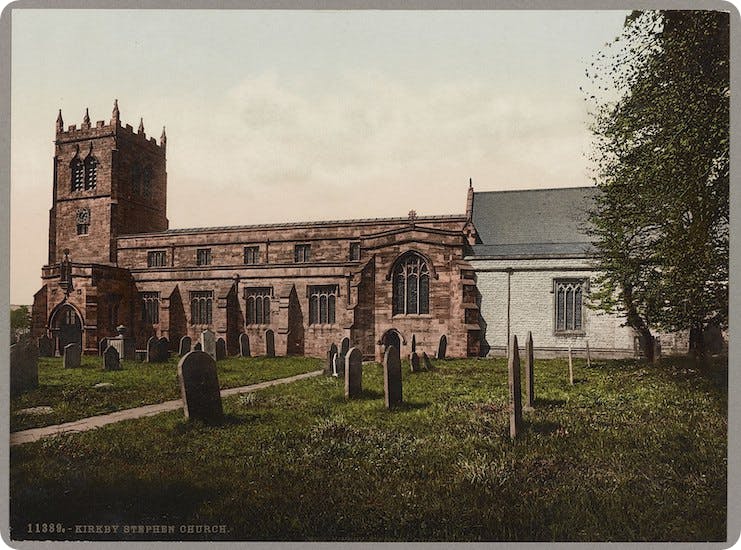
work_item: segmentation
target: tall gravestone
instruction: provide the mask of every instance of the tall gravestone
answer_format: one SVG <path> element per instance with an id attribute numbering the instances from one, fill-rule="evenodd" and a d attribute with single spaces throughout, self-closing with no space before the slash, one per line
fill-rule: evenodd
<path id="1" fill-rule="evenodd" d="M 420 358 L 419 354 L 415 351 L 410 354 L 410 368 L 411 372 L 421 372 L 420 362 Z"/>
<path id="2" fill-rule="evenodd" d="M 509 409 L 510 425 L 510 437 L 513 439 L 517 437 L 521 430 L 522 426 L 522 404 L 520 374 L 520 364 L 518 344 L 516 334 L 511 337 L 509 357 L 508 362 Z"/>
<path id="3" fill-rule="evenodd" d="M 327 364 L 325 369 L 325 373 L 329 375 L 336 373 L 333 367 L 333 363 L 334 357 L 337 353 L 337 348 L 336 344 L 332 343 L 327 353 Z"/>
<path id="4" fill-rule="evenodd" d="M 148 363 L 159 362 L 159 343 L 158 339 L 153 336 L 148 339 L 146 348 L 147 356 L 146 360 Z"/>
<path id="5" fill-rule="evenodd" d="M 187 335 L 180 338 L 179 345 L 178 353 L 180 357 L 182 357 L 191 351 L 192 341 L 193 340 Z"/>
<path id="6" fill-rule="evenodd" d="M 442 335 L 439 342 L 438 350 L 437 354 L 437 358 L 442 360 L 446 358 L 447 348 L 447 339 L 446 335 Z"/>
<path id="7" fill-rule="evenodd" d="M 158 340 L 158 356 L 157 361 L 164 362 L 168 360 L 170 355 L 169 346 L 169 340 L 165 337 L 163 337 Z"/>
<path id="8" fill-rule="evenodd" d="M 426 352 L 422 352 L 422 361 L 426 370 L 430 371 L 434 368 L 432 363 L 429 357 Z"/>
<path id="9" fill-rule="evenodd" d="M 524 406 L 525 410 L 533 410 L 535 397 L 534 388 L 534 363 L 533 340 L 531 331 L 529 330 L 526 341 L 526 352 L 525 375 L 526 401 Z"/>
<path id="10" fill-rule="evenodd" d="M 362 353 L 357 347 L 353 347 L 347 353 L 345 361 L 345 397 L 351 399 L 359 397 L 362 392 Z"/>
<path id="11" fill-rule="evenodd" d="M 39 349 L 36 342 L 31 337 L 22 337 L 18 342 L 10 346 L 10 396 L 16 396 L 28 390 L 39 387 L 38 374 L 38 365 Z"/>
<path id="12" fill-rule="evenodd" d="M 219 337 L 216 341 L 216 360 L 222 360 L 226 359 L 227 355 L 227 351 L 225 339 Z"/>
<path id="13" fill-rule="evenodd" d="M 246 333 L 242 333 L 239 338 L 239 342 L 240 356 L 243 357 L 250 357 L 251 355 L 250 342 L 249 337 Z"/>
<path id="14" fill-rule="evenodd" d="M 121 370 L 121 364 L 119 355 L 117 349 L 112 346 L 108 346 L 103 354 L 104 369 L 108 371 Z"/>
<path id="15" fill-rule="evenodd" d="M 265 347 L 266 351 L 265 355 L 268 357 L 275 357 L 275 345 L 274 334 L 273 330 L 269 329 L 265 331 Z"/>
<path id="16" fill-rule="evenodd" d="M 54 341 L 48 336 L 44 334 L 38 340 L 39 356 L 44 357 L 54 357 Z"/>
<path id="17" fill-rule="evenodd" d="M 79 368 L 81 365 L 81 346 L 77 343 L 70 343 L 64 347 L 63 354 L 63 364 L 64 368 Z"/>
<path id="18" fill-rule="evenodd" d="M 221 422 L 224 418 L 215 358 L 202 351 L 193 351 L 181 358 L 178 365 L 178 377 L 183 405 L 185 418 L 199 420 L 212 424 Z"/>
<path id="19" fill-rule="evenodd" d="M 402 376 L 400 355 L 400 351 L 392 345 L 388 346 L 384 355 L 383 365 L 384 371 L 384 382 L 385 406 L 389 408 L 402 403 Z"/>
<path id="20" fill-rule="evenodd" d="M 102 338 L 99 343 L 98 351 L 100 356 L 103 356 L 104 353 L 109 344 L 108 343 L 108 338 Z"/>
<path id="21" fill-rule="evenodd" d="M 350 348 L 350 341 L 348 337 L 344 337 L 341 341 L 339 350 L 338 355 L 338 365 L 339 371 L 344 373 L 345 361 L 348 352 Z"/>
<path id="22" fill-rule="evenodd" d="M 416 335 L 414 334 L 412 335 L 411 346 L 411 352 L 416 352 Z"/>
<path id="23" fill-rule="evenodd" d="M 201 332 L 200 342 L 202 347 L 202 351 L 208 354 L 215 360 L 216 358 L 216 341 L 215 334 L 211 331 L 207 329 Z"/>

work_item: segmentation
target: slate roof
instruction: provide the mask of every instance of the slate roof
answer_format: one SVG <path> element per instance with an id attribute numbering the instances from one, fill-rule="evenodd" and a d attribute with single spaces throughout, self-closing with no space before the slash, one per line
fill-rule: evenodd
<path id="1" fill-rule="evenodd" d="M 555 257 L 588 255 L 594 249 L 585 231 L 588 221 L 588 212 L 598 191 L 596 187 L 567 188 L 484 192 L 475 192 L 473 203 L 473 221 L 481 243 L 473 246 L 474 257 Z"/>

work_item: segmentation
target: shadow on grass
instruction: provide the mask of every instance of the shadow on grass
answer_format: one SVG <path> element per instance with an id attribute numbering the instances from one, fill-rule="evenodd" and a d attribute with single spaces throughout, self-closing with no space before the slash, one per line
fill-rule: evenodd
<path id="1" fill-rule="evenodd" d="M 401 413 L 410 411 L 421 410 L 426 408 L 430 406 L 430 402 L 422 402 L 424 403 L 416 402 L 402 402 L 391 407 L 389 412 L 396 412 Z"/>
<path id="2" fill-rule="evenodd" d="M 560 424 L 555 422 L 547 421 L 535 421 L 531 422 L 525 421 L 524 424 L 524 431 L 527 431 L 539 434 L 549 434 L 557 432 L 563 426 Z"/>
<path id="3" fill-rule="evenodd" d="M 536 409 L 540 407 L 547 408 L 555 407 L 559 407 L 565 405 L 566 401 L 562 399 L 556 399 L 542 398 L 536 397 L 534 403 Z"/>

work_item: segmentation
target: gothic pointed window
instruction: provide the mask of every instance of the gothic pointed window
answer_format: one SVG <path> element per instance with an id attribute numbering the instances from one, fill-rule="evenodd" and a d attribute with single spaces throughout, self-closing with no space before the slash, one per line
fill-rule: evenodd
<path id="1" fill-rule="evenodd" d="M 309 321 L 311 325 L 322 324 L 335 324 L 336 320 L 336 300 L 338 289 L 338 285 L 318 285 L 309 287 Z"/>
<path id="2" fill-rule="evenodd" d="M 559 279 L 554 281 L 555 307 L 554 306 L 555 320 L 555 334 L 561 334 L 578 333 L 583 332 L 583 291 L 585 283 L 585 279 Z"/>
<path id="3" fill-rule="evenodd" d="M 191 307 L 191 324 L 198 325 L 208 325 L 212 323 L 213 291 L 191 291 L 190 295 Z"/>
<path id="4" fill-rule="evenodd" d="M 430 271 L 426 261 L 419 254 L 410 253 L 401 257 L 394 268 L 392 277 L 393 293 L 393 315 L 408 315 L 429 314 Z"/>
<path id="5" fill-rule="evenodd" d="M 84 187 L 84 166 L 82 161 L 76 156 L 70 164 L 71 182 L 71 190 L 74 192 L 78 191 L 82 191 Z"/>
<path id="6" fill-rule="evenodd" d="M 246 317 L 247 325 L 253 325 L 270 324 L 270 308 L 272 293 L 272 287 L 247 287 L 244 293 L 246 304 Z"/>
<path id="7" fill-rule="evenodd" d="M 95 189 L 97 185 L 97 171 L 98 161 L 94 156 L 90 155 L 85 159 L 84 166 L 85 170 L 84 185 L 85 190 Z"/>

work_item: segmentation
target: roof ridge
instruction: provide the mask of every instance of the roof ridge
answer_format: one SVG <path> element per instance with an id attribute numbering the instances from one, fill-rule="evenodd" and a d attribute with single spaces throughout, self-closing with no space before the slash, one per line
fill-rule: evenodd
<path id="1" fill-rule="evenodd" d="M 504 190 L 484 191 L 474 191 L 474 194 L 493 194 L 525 192 L 553 191 L 569 190 L 588 189 L 599 189 L 597 186 L 593 185 L 591 186 L 584 186 L 562 187 L 537 188 L 533 189 L 508 189 Z"/>

